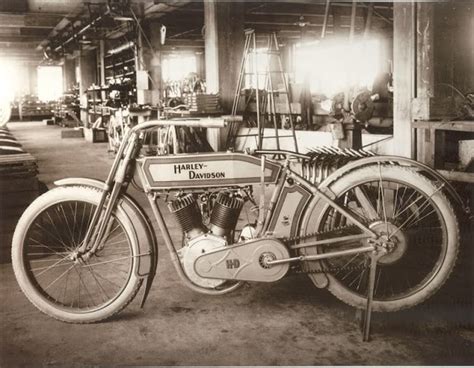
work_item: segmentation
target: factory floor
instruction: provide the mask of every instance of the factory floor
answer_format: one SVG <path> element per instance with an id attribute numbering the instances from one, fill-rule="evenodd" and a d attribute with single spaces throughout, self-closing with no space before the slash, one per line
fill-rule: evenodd
<path id="1" fill-rule="evenodd" d="M 139 297 L 112 321 L 88 325 L 75 325 L 59 322 L 37 311 L 23 295 L 16 283 L 10 263 L 0 265 L 0 367 L 29 366 L 60 366 L 119 365 L 123 366 L 146 365 L 457 365 L 474 364 L 474 325 L 472 256 L 462 256 L 460 264 L 451 278 L 438 294 L 423 304 L 407 311 L 388 314 L 374 314 L 371 342 L 362 342 L 355 310 L 339 301 L 325 290 L 316 289 L 305 275 L 292 276 L 273 284 L 250 284 L 229 295 L 214 297 L 198 294 L 182 285 L 172 265 L 164 244 L 160 240 L 158 272 L 148 300 L 143 309 L 139 307 Z M 37 122 L 31 123 L 9 123 L 11 130 L 27 151 L 37 158 L 40 172 L 39 177 L 50 189 L 55 179 L 74 176 L 105 178 L 112 161 L 112 155 L 107 152 L 107 143 L 87 143 L 81 138 L 61 139 L 61 128 Z M 177 227 L 172 227 L 172 233 L 177 236 Z M 464 248 L 472 244 L 464 240 Z M 139 201 L 150 211 L 145 201 Z"/>

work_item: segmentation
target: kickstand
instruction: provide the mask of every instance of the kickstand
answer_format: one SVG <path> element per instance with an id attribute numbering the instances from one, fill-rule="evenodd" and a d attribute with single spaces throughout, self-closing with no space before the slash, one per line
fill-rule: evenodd
<path id="1" fill-rule="evenodd" d="M 367 298 L 367 302 L 366 307 L 364 312 L 363 310 L 363 317 L 361 321 L 361 325 L 363 337 L 363 341 L 366 342 L 370 340 L 371 317 L 372 313 L 372 306 L 375 284 L 377 262 L 381 255 L 380 252 L 373 251 L 370 256 L 370 263 L 368 283 Z"/>

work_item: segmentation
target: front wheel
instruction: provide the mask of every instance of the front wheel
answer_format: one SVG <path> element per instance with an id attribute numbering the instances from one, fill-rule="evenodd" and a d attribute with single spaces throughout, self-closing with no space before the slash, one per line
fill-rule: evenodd
<path id="1" fill-rule="evenodd" d="M 332 183 L 329 188 L 336 198 L 338 204 L 348 209 L 362 222 L 371 229 L 381 238 L 391 245 L 388 253 L 380 258 L 377 264 L 373 307 L 375 311 L 395 311 L 411 307 L 429 298 L 442 286 L 449 276 L 455 264 L 459 245 L 459 229 L 454 210 L 442 192 L 440 185 L 428 180 L 411 168 L 383 164 L 363 167 L 347 173 Z M 363 309 L 366 305 L 369 253 L 358 253 L 353 255 L 326 259 L 317 266 L 319 270 L 326 270 L 329 281 L 328 290 L 347 304 Z M 368 239 L 360 240 L 361 230 L 353 226 L 344 215 L 320 199 L 312 207 L 303 225 L 302 235 L 314 232 L 335 233 L 351 236 L 355 234 L 354 241 L 347 241 L 317 248 L 302 248 L 301 252 L 307 254 L 323 253 L 368 245 Z M 309 261 L 307 267 L 315 269 Z"/>
<path id="2" fill-rule="evenodd" d="M 34 305 L 43 312 L 62 321 L 76 323 L 88 323 L 103 320 L 117 313 L 128 305 L 136 295 L 142 282 L 136 274 L 138 247 L 134 229 L 124 209 L 119 205 L 114 212 L 108 225 L 103 247 L 85 261 L 75 259 L 75 252 L 82 243 L 101 195 L 96 189 L 82 187 L 60 187 L 51 190 L 38 198 L 29 206 L 20 219 L 14 234 L 12 246 L 12 264 L 18 282 L 23 292 Z"/>

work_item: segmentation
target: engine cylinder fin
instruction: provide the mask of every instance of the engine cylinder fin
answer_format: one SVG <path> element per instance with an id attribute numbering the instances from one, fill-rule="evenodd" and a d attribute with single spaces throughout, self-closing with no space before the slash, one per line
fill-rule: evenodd
<path id="1" fill-rule="evenodd" d="M 202 232 L 203 225 L 202 222 L 202 216 L 195 199 L 193 194 L 188 194 L 171 202 L 168 206 L 169 210 L 174 215 L 181 227 L 184 232 L 189 233 L 195 231 Z"/>
<path id="2" fill-rule="evenodd" d="M 223 192 L 218 194 L 214 207 L 212 211 L 210 222 L 213 233 L 220 235 L 225 235 L 230 231 L 234 229 L 237 223 L 239 215 L 244 203 L 243 199 L 236 197 L 231 197 L 229 193 Z"/>

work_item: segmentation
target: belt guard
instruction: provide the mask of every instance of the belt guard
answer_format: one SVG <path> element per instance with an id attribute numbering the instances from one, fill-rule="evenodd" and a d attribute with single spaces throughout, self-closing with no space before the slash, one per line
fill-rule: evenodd
<path id="1" fill-rule="evenodd" d="M 283 243 L 276 239 L 270 238 L 252 240 L 244 243 L 225 247 L 213 251 L 197 258 L 194 264 L 195 271 L 200 276 L 205 278 L 265 282 L 273 282 L 282 278 L 287 272 L 289 268 L 289 263 L 267 266 L 265 261 L 274 260 L 285 259 L 290 257 L 288 250 Z"/>

